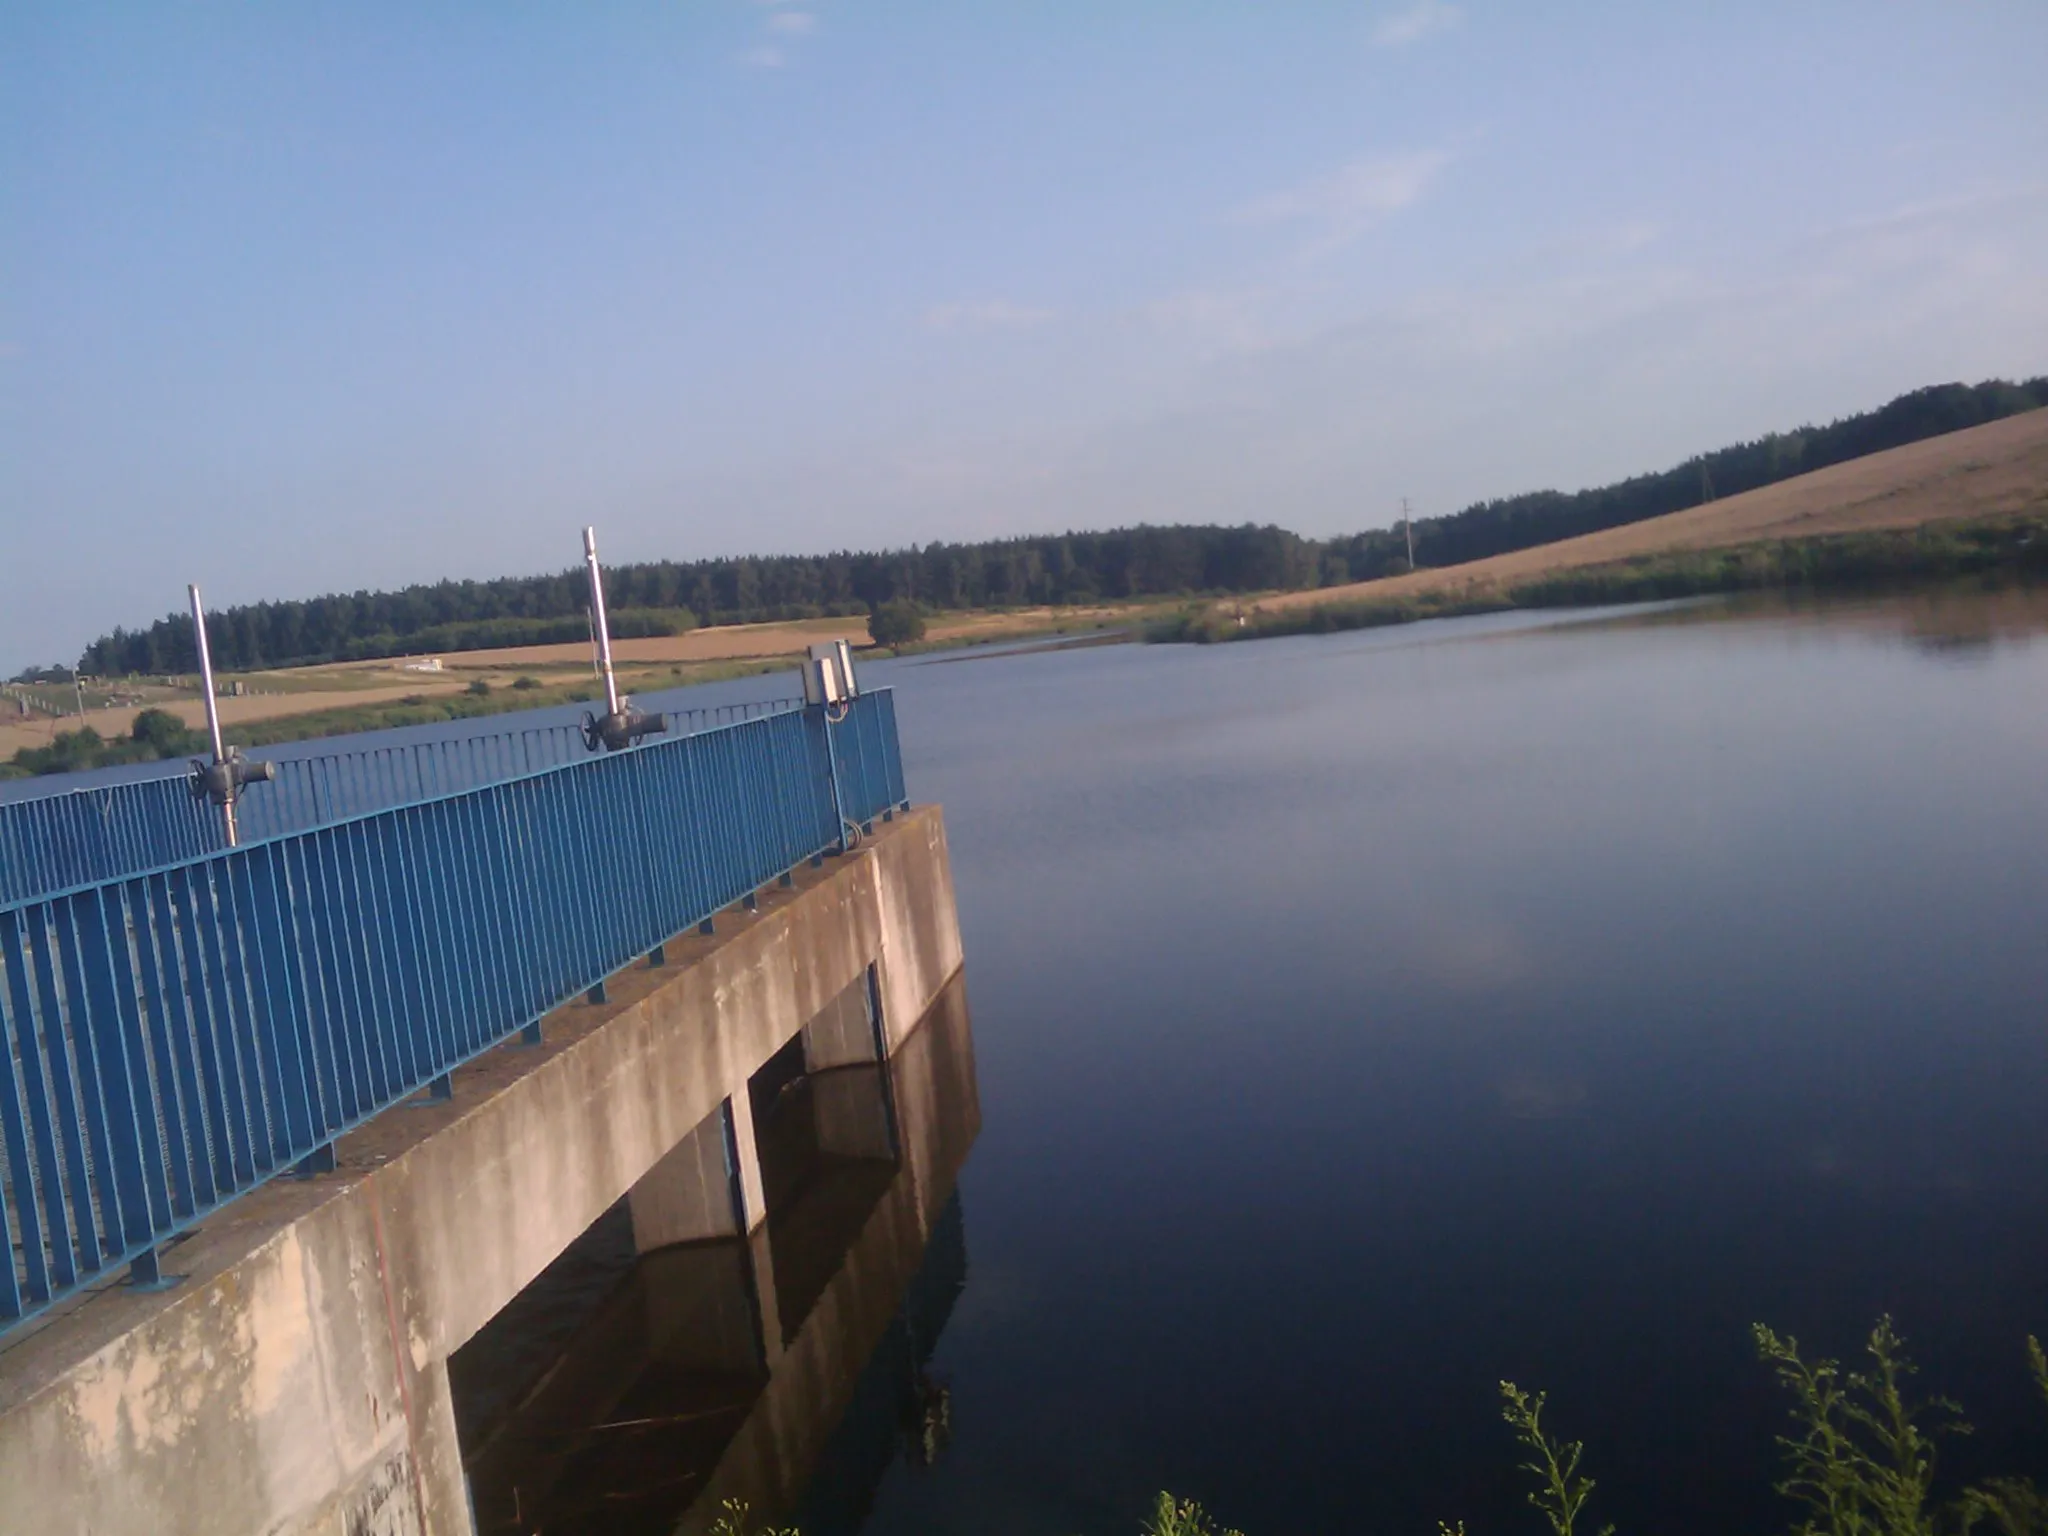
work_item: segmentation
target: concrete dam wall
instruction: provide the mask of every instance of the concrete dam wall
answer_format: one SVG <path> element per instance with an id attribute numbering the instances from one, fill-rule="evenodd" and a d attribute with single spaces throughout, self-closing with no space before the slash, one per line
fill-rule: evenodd
<path id="1" fill-rule="evenodd" d="M 855 1239 L 857 1252 L 898 1252 L 933 1225 L 973 1129 L 971 1056 L 966 1059 L 967 1129 L 956 1081 L 945 1113 L 910 1102 L 959 1077 L 960 1053 L 920 1044 L 877 1087 L 874 1063 L 891 1061 L 936 1004 L 957 1012 L 962 954 L 941 814 L 931 807 L 898 816 L 861 847 L 718 919 L 715 932 L 670 938 L 655 961 L 614 974 L 599 1000 L 569 1004 L 546 1018 L 539 1045 L 505 1045 L 455 1073 L 453 1099 L 419 1099 L 387 1112 L 341 1141 L 333 1172 L 272 1182 L 211 1219 L 164 1254 L 165 1290 L 113 1284 L 75 1298 L 8 1338 L 0 1353 L 0 1532 L 229 1533 L 456 1536 L 476 1529 L 449 1362 L 609 1212 L 628 1225 L 637 1252 L 739 1249 L 757 1295 L 751 1362 L 730 1306 L 666 1331 L 684 1350 L 721 1351 L 768 1380 L 714 1481 L 787 1498 L 798 1476 L 795 1445 L 827 1431 L 786 1406 L 850 1391 L 848 1341 L 879 1330 L 819 1322 L 874 1303 L 846 1281 L 778 1273 L 768 1233 L 775 1171 L 756 1146 L 755 1109 L 783 1078 L 805 1078 L 809 1135 L 844 1161 L 899 1159 L 902 1170 Z M 783 1297 L 805 1310 L 785 1328 L 773 1307 Z"/>

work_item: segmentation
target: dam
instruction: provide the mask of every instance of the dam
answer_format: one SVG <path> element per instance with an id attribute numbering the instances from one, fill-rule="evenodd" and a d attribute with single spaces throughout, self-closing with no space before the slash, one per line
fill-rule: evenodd
<path id="1" fill-rule="evenodd" d="M 799 709 L 297 832 L 183 863 L 33 896 L 0 912 L 7 1155 L 0 1179 L 13 1251 L 0 1344 L 0 1531 L 449 1534 L 527 1528 L 543 1508 L 553 1529 L 705 1528 L 726 1496 L 779 1510 L 798 1500 L 883 1339 L 902 1332 L 914 1276 L 960 1246 L 952 1180 L 979 1121 L 943 814 L 904 799 L 886 695 L 869 694 L 866 723 Z M 619 850 L 610 880 L 570 876 L 575 850 Z M 671 1469 L 650 1488 L 635 1480 L 633 1445 Z"/>

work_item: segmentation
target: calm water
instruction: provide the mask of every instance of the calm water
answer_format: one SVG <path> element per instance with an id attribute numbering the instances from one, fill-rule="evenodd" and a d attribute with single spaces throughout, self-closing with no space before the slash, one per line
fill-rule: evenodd
<path id="1" fill-rule="evenodd" d="M 1489 1531 L 1533 1530 L 1495 1394 L 1501 1376 L 1549 1390 L 1556 1427 L 1587 1440 L 1600 1520 L 1668 1532 L 1784 1529 L 1791 1511 L 1770 1490 L 1779 1404 L 1748 1343 L 1756 1319 L 1841 1354 L 1890 1309 L 1936 1386 L 1964 1398 L 1981 1433 L 1948 1453 L 1954 1466 L 2048 1471 L 2048 1415 L 2027 1397 L 2022 1338 L 2048 1329 L 2048 648 L 2036 635 L 2048 608 L 2013 599 L 1538 628 L 1501 620 L 1207 649 L 1129 647 L 893 668 L 914 796 L 945 803 L 968 955 L 985 1129 L 961 1182 L 968 1279 L 931 1365 L 951 1393 L 952 1443 L 932 1466 L 893 1465 L 867 1532 L 1130 1533 L 1156 1487 L 1193 1494 L 1251 1534 L 1430 1530 L 1443 1517 Z"/>

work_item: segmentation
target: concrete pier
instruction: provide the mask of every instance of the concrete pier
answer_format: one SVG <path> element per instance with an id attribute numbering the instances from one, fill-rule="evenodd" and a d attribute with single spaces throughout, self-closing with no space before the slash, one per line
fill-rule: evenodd
<path id="1" fill-rule="evenodd" d="M 540 1045 L 499 1048 L 454 1075 L 454 1099 L 395 1108 L 339 1143 L 336 1170 L 308 1180 L 277 1180 L 224 1210 L 167 1252 L 163 1268 L 181 1281 L 156 1293 L 115 1285 L 80 1298 L 11 1336 L 0 1352 L 0 1531 L 48 1533 L 331 1533 L 335 1536 L 465 1536 L 472 1528 L 448 1372 L 448 1359 L 622 1198 L 643 1252 L 725 1237 L 759 1238 L 770 1208 L 754 1134 L 754 1084 L 782 1052 L 819 1076 L 891 1053 L 961 969 L 961 951 L 941 816 L 931 808 L 900 816 L 863 847 L 718 920 L 716 933 L 671 938 L 660 965 L 636 966 L 609 979 L 606 1002 L 568 1005 L 545 1021 Z M 878 1122 L 851 1102 L 820 1110 L 821 1133 L 852 1149 L 877 1146 Z"/>
<path id="2" fill-rule="evenodd" d="M 749 1503 L 757 1519 L 786 1520 L 832 1438 L 880 1449 L 857 1470 L 878 1479 L 900 1434 L 898 1410 L 917 1368 L 876 1352 L 891 1325 L 908 1313 L 929 1324 L 908 1291 L 922 1266 L 965 1278 L 957 1208 L 951 1249 L 942 1234 L 958 1171 L 980 1126 L 971 1035 L 959 977 L 887 1062 L 825 1070 L 762 1117 L 763 1160 L 786 1160 L 764 1232 L 681 1243 L 641 1257 L 592 1307 L 589 1276 L 630 1243 L 638 1220 L 597 1238 L 583 1272 L 550 1274 L 525 1299 L 560 1317 L 584 1295 L 582 1319 L 536 1356 L 528 1348 L 535 1336 L 509 1312 L 450 1362 L 480 1531 L 706 1531 L 728 1497 Z M 849 1151 L 825 1146 L 825 1118 L 854 1098 L 900 1107 L 899 1130 L 888 1145 Z M 845 1423 L 868 1373 L 886 1377 L 862 1425 Z"/>

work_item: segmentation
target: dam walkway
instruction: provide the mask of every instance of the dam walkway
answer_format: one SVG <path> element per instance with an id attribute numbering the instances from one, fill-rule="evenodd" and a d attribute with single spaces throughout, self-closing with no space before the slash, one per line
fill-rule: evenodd
<path id="1" fill-rule="evenodd" d="M 864 830 L 908 807 L 891 692 L 863 692 L 840 709 L 784 708 L 606 754 L 522 767 L 553 749 L 526 743 L 524 759 L 470 750 L 462 788 L 421 794 L 419 776 L 328 775 L 354 785 L 355 800 L 248 799 L 283 827 L 235 847 L 189 847 L 212 833 L 176 780 L 136 786 L 113 838 L 65 838 L 30 820 L 43 801 L 0 807 L 17 840 L 0 851 L 0 873 L 17 888 L 0 906 L 0 1219 L 12 1260 L 0 1266 L 0 1335 L 125 1268 L 136 1285 L 160 1284 L 162 1245 L 274 1176 L 330 1167 L 337 1138 L 418 1093 L 446 1097 L 454 1069 L 510 1039 L 537 1040 L 540 1021 L 574 997 L 602 997 L 608 976 L 685 932 L 711 932 L 719 913 L 859 842 Z M 90 878 L 49 888 L 65 871 Z"/>

